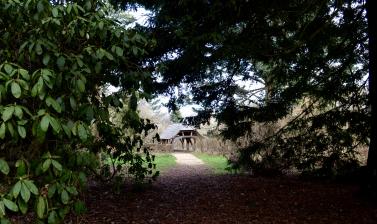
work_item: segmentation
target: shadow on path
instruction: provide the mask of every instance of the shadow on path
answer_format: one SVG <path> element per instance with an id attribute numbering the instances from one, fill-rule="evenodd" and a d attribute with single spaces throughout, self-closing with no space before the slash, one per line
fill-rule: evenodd
<path id="1" fill-rule="evenodd" d="M 143 192 L 133 192 L 126 186 L 120 194 L 115 194 L 103 187 L 99 187 L 91 189 L 87 199 L 89 213 L 82 217 L 80 223 L 194 223 L 301 223 L 376 223 L 377 217 L 377 209 L 365 204 L 355 196 L 358 189 L 355 186 L 316 182 L 305 182 L 300 180 L 287 178 L 265 178 L 235 175 L 214 175 L 206 165 L 179 165 L 163 173 L 159 180 Z"/>

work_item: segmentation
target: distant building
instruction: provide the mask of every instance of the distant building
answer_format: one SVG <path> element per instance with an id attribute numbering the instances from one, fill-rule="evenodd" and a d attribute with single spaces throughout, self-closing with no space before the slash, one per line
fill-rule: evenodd
<path id="1" fill-rule="evenodd" d="M 190 145 L 194 150 L 196 146 L 197 139 L 201 137 L 201 136 L 198 132 L 194 127 L 184 125 L 179 123 L 176 123 L 169 126 L 160 134 L 160 138 L 161 144 L 171 144 L 172 146 L 173 151 L 174 149 L 175 143 L 180 142 L 182 146 L 182 149 L 190 150 Z"/>

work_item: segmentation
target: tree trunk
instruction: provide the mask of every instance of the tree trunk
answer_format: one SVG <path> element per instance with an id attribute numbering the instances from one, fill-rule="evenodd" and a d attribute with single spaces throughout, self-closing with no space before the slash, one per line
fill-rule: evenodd
<path id="1" fill-rule="evenodd" d="M 367 166 L 368 173 L 367 180 L 367 187 L 368 193 L 372 193 L 372 195 L 376 196 L 377 190 L 377 88 L 376 77 L 377 73 L 376 54 L 376 20 L 375 16 L 377 12 L 373 10 L 371 0 L 366 0 L 366 6 L 368 27 L 369 39 L 369 96 L 371 112 L 371 123 L 370 142 L 368 155 Z"/>

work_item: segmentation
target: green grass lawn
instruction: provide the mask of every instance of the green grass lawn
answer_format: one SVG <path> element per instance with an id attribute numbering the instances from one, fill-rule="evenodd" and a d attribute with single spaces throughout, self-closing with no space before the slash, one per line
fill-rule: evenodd
<path id="1" fill-rule="evenodd" d="M 158 170 L 161 172 L 162 172 L 172 167 L 176 164 L 176 160 L 174 156 L 170 154 L 164 153 L 158 153 L 154 155 L 156 156 L 155 158 L 156 170 Z"/>
<path id="2" fill-rule="evenodd" d="M 155 159 L 154 163 L 156 164 L 156 170 L 162 172 L 172 167 L 176 164 L 175 158 L 173 155 L 166 153 L 157 153 L 153 155 L 155 155 Z M 112 165 L 111 159 L 107 156 L 106 155 L 104 162 L 105 164 Z M 115 160 L 115 164 L 116 166 L 119 165 L 123 164 L 123 163 L 117 160 Z"/>
<path id="3" fill-rule="evenodd" d="M 206 164 L 213 169 L 216 174 L 225 174 L 230 172 L 226 170 L 225 170 L 228 166 L 227 160 L 224 156 L 220 155 L 210 155 L 205 153 L 201 153 L 195 152 L 194 155 L 200 159 Z"/>

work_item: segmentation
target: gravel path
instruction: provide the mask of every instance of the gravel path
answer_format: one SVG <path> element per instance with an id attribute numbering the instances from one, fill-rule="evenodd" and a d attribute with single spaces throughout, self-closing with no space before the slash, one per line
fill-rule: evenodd
<path id="1" fill-rule="evenodd" d="M 199 159 L 195 156 L 190 153 L 184 152 L 176 152 L 171 154 L 176 157 L 176 160 L 177 164 L 188 165 L 196 166 L 197 165 L 204 165 L 203 161 Z"/>
<path id="2" fill-rule="evenodd" d="M 213 175 L 212 169 L 207 166 L 204 162 L 190 153 L 182 152 L 176 152 L 171 154 L 176 157 L 177 164 L 173 167 L 168 170 L 163 172 L 163 173 L 159 178 L 157 182 L 162 185 L 168 185 L 173 182 L 177 184 L 189 184 L 185 182 L 190 182 L 194 178 L 206 178 Z"/>

